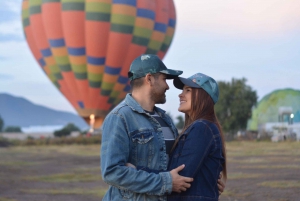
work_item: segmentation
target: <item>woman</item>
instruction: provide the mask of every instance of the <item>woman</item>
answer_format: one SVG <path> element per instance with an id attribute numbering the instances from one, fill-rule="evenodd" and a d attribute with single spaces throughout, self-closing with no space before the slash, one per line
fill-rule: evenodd
<path id="1" fill-rule="evenodd" d="M 169 201 L 183 200 L 187 200 L 191 201 L 195 200 L 218 200 L 219 195 L 217 183 L 221 170 L 225 181 L 227 177 L 226 170 L 226 158 L 224 137 L 219 123 L 214 110 L 214 104 L 217 103 L 219 94 L 218 85 L 214 79 L 201 73 L 198 73 L 188 78 L 179 77 L 174 79 L 173 83 L 176 88 L 182 89 L 182 93 L 179 95 L 180 101 L 179 111 L 185 113 L 185 125 L 182 132 L 175 142 L 170 157 L 169 166 L 169 170 L 177 167 L 180 165 L 185 164 L 185 168 L 180 172 L 180 175 L 194 178 L 190 188 L 181 193 L 173 193 L 167 197 Z"/>

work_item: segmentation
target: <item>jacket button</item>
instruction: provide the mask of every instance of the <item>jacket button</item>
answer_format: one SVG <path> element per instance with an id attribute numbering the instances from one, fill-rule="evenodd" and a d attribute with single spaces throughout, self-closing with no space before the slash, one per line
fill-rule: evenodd
<path id="1" fill-rule="evenodd" d="M 160 151 L 163 151 L 163 147 L 162 148 L 161 146 Z"/>

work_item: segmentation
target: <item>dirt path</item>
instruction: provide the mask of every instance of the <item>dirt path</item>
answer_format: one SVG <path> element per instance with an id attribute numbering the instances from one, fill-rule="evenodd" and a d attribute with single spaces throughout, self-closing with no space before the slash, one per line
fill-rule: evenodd
<path id="1" fill-rule="evenodd" d="M 71 145 L 66 146 L 48 146 L 20 147 L 0 148 L 0 201 L 100 201 L 108 186 L 101 180 L 100 173 L 99 146 L 91 145 L 87 146 Z M 269 201 L 293 201 L 300 200 L 300 143 L 279 143 L 236 142 L 227 144 L 228 154 L 228 181 L 226 185 L 226 190 L 219 199 L 222 201 Z"/>

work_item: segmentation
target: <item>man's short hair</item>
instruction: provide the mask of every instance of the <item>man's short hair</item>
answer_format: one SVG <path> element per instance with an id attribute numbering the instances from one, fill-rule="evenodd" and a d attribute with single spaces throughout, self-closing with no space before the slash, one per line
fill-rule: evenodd
<path id="1" fill-rule="evenodd" d="M 130 81 L 130 84 L 132 89 L 134 88 L 138 88 L 142 86 L 145 78 L 145 75 L 144 77 L 138 78 Z M 162 73 L 153 73 L 155 74 L 151 74 L 154 78 L 156 80 L 160 77 L 158 76 Z"/>

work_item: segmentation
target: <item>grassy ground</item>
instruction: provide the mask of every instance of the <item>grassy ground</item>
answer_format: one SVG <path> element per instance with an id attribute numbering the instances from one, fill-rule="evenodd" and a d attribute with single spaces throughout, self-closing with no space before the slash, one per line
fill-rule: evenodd
<path id="1" fill-rule="evenodd" d="M 68 145 L 52 146 L 23 146 L 4 148 L 0 148 L 0 201 L 78 201 L 87 200 L 92 201 L 101 200 L 108 186 L 102 180 L 100 174 L 99 160 L 100 145 Z M 279 143 L 263 142 L 231 142 L 227 144 L 228 166 L 228 179 L 225 192 L 221 195 L 220 200 L 225 201 L 255 200 L 274 201 L 288 201 L 299 200 L 300 190 L 300 142 L 283 142 Z"/>

